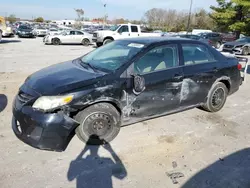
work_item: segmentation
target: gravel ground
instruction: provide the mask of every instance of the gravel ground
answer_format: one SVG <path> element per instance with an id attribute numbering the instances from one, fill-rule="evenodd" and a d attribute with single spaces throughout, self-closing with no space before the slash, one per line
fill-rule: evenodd
<path id="1" fill-rule="evenodd" d="M 0 45 L 0 103 L 8 103 L 5 109 L 0 109 L 0 184 L 0 188 L 23 188 L 27 187 L 34 188 L 113 188 L 175 188 L 179 187 L 190 188 L 216 187 L 221 188 L 250 188 L 250 123 L 249 119 L 250 111 L 250 91 L 249 82 L 244 83 L 237 93 L 229 97 L 225 106 L 221 112 L 214 114 L 195 109 L 122 128 L 118 137 L 112 142 L 110 147 L 87 147 L 75 137 L 71 142 L 66 151 L 61 153 L 41 151 L 24 144 L 15 137 L 11 129 L 11 108 L 13 99 L 19 87 L 28 75 L 46 66 L 75 58 L 94 49 L 93 47 L 84 47 L 80 45 L 47 46 L 42 43 L 42 38 L 32 39 L 21 39 L 13 38 L 4 40 Z M 172 176 L 185 176 L 176 179 Z"/>

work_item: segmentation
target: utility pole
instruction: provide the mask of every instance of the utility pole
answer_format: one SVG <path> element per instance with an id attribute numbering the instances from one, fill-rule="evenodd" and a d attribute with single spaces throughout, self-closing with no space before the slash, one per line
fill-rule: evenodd
<path id="1" fill-rule="evenodd" d="M 190 28 L 191 16 L 192 12 L 193 0 L 190 1 L 190 6 L 188 19 L 187 30 L 187 35 Z"/>
<path id="2" fill-rule="evenodd" d="M 105 3 L 103 4 L 104 8 L 104 25 L 106 25 L 106 19 L 107 15 L 106 17 L 107 12 L 106 14 L 106 8 L 107 4 Z"/>

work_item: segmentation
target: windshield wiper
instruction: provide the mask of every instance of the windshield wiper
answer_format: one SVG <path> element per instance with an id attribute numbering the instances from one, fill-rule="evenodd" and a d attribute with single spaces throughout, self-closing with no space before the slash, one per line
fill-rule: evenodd
<path id="1" fill-rule="evenodd" d="M 97 68 L 89 63 L 85 62 L 82 61 L 81 58 L 79 60 L 81 61 L 81 65 L 84 65 L 82 66 L 86 65 L 92 69 L 93 71 L 97 72 L 99 70 Z"/>

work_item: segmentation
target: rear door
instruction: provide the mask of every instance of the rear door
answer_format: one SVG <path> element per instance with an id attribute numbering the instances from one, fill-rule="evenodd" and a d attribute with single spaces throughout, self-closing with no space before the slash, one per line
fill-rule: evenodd
<path id="1" fill-rule="evenodd" d="M 77 45 L 78 44 L 82 43 L 82 41 L 84 37 L 84 33 L 80 31 L 75 31 L 75 36 L 74 41 Z"/>
<path id="2" fill-rule="evenodd" d="M 130 26 L 131 34 L 132 37 L 136 37 L 141 36 L 139 34 L 139 30 L 138 26 L 134 25 L 132 25 Z"/>
<path id="3" fill-rule="evenodd" d="M 183 71 L 184 75 L 182 88 L 181 101 L 182 106 L 186 107 L 191 105 L 195 105 L 204 102 L 212 85 L 216 79 L 216 74 L 218 71 L 218 63 L 208 47 L 206 45 L 200 44 L 184 43 L 186 44 L 182 44 L 183 62 Z"/>

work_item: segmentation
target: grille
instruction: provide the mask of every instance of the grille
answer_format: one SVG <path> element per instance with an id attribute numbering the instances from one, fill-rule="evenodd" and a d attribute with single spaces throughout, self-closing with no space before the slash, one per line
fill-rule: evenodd
<path id="1" fill-rule="evenodd" d="M 93 37 L 97 37 L 97 33 L 93 33 Z"/>
<path id="2" fill-rule="evenodd" d="M 19 92 L 18 97 L 17 95 L 18 100 L 22 103 L 26 103 L 34 98 L 33 97 L 33 96 L 27 94 L 22 92 Z"/>
<path id="3" fill-rule="evenodd" d="M 223 47 L 228 48 L 233 48 L 235 46 L 231 45 L 226 45 Z"/>

